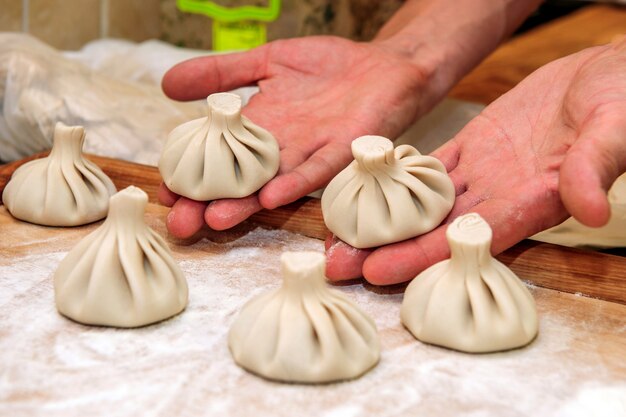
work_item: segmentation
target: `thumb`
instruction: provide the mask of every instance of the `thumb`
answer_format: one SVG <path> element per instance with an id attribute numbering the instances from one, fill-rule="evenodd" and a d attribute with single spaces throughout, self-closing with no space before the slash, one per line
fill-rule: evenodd
<path id="1" fill-rule="evenodd" d="M 185 101 L 205 98 L 212 93 L 232 90 L 239 87 L 251 84 L 265 77 L 268 46 L 266 45 L 245 52 L 225 54 L 195 58 L 180 63 L 171 68 L 164 76 L 162 82 L 162 88 L 166 95 L 173 99 Z"/>
<path id="2" fill-rule="evenodd" d="M 626 170 L 626 103 L 620 103 L 596 112 L 585 124 L 576 141 L 567 153 L 560 169 L 559 180 L 559 190 L 563 203 L 570 214 L 583 224 L 592 227 L 599 227 L 605 225 L 610 217 L 610 205 L 607 198 L 607 192 L 617 177 Z"/>

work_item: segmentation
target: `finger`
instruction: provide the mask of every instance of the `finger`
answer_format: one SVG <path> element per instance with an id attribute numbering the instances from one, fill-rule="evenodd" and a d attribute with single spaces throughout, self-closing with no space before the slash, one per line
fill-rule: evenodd
<path id="1" fill-rule="evenodd" d="M 358 278 L 362 276 L 362 267 L 363 263 L 367 257 L 374 249 L 357 249 L 342 241 L 333 235 L 329 235 L 326 241 L 326 255 L 327 259 L 326 270 L 326 276 L 331 281 L 337 281 Z"/>
<path id="2" fill-rule="evenodd" d="M 447 172 L 451 172 L 457 167 L 460 157 L 460 148 L 458 144 L 455 140 L 456 139 L 452 139 L 447 142 L 438 148 L 434 151 L 429 154 L 438 159 L 442 162 L 445 167 Z"/>
<path id="3" fill-rule="evenodd" d="M 225 230 L 235 226 L 263 208 L 259 202 L 256 194 L 244 198 L 236 199 L 224 199 L 211 202 L 206 209 L 204 213 L 204 218 L 209 227 L 214 230 Z"/>
<path id="4" fill-rule="evenodd" d="M 181 197 L 173 206 L 166 218 L 166 225 L 170 233 L 176 237 L 181 238 L 186 238 L 191 236 L 200 230 L 204 224 L 204 220 L 203 216 L 207 203 L 193 200 L 183 197 Z"/>
<path id="5" fill-rule="evenodd" d="M 159 202 L 163 205 L 167 207 L 172 207 L 179 198 L 179 195 L 173 192 L 167 188 L 164 183 L 161 183 L 157 192 L 157 198 Z"/>
<path id="6" fill-rule="evenodd" d="M 527 237 L 564 220 L 560 203 L 546 203 L 538 206 L 538 201 L 543 201 L 540 196 L 524 196 L 516 200 L 497 199 L 487 200 L 469 208 L 459 215 L 471 212 L 479 213 L 492 227 L 493 236 L 491 250 L 492 254 L 497 254 L 510 247 Z M 417 238 L 380 248 L 375 251 L 365 261 L 363 267 L 363 275 L 370 283 L 378 285 L 390 285 L 410 280 L 425 269 L 440 261 L 447 259 L 451 256 L 445 234 L 448 225 L 443 225 L 428 233 Z M 516 190 L 512 190 L 514 195 L 522 195 Z"/>
<path id="7" fill-rule="evenodd" d="M 362 272 L 365 279 L 369 282 L 376 285 L 389 285 L 407 281 L 413 278 L 425 268 L 449 257 L 449 250 L 445 236 L 446 224 L 428 233 L 417 238 L 382 247 L 374 251 L 363 263 Z"/>
<path id="8" fill-rule="evenodd" d="M 626 170 L 626 115 L 626 104 L 621 109 L 613 107 L 608 111 L 601 111 L 584 127 L 577 140 L 567 153 L 559 171 L 559 189 L 563 203 L 570 214 L 586 226 L 597 227 L 604 226 L 610 219 L 610 204 L 607 198 L 608 190 L 618 176 Z"/>
<path id="9" fill-rule="evenodd" d="M 283 175 L 288 173 L 292 171 L 297 167 L 305 162 L 311 155 L 311 151 L 305 150 L 299 147 L 287 147 L 280 151 L 280 167 L 278 175 Z"/>
<path id="10" fill-rule="evenodd" d="M 208 56 L 191 59 L 178 64 L 171 68 L 164 76 L 162 82 L 162 89 L 168 97 L 178 100 L 192 100 L 205 98 L 212 93 L 230 90 L 253 83 L 265 77 L 266 64 L 268 45 L 245 52 Z"/>
<path id="11" fill-rule="evenodd" d="M 271 209 L 293 202 L 299 198 L 325 186 L 335 175 L 348 165 L 352 158 L 349 147 L 342 143 L 331 142 L 316 152 L 302 164 L 288 173 L 278 176 L 266 184 L 259 194 L 260 203 L 264 208 Z"/>

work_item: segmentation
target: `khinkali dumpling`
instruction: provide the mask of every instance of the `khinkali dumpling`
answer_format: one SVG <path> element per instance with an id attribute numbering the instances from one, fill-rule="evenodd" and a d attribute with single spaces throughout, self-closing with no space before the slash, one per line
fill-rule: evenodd
<path id="1" fill-rule="evenodd" d="M 227 198 L 236 198 L 248 196 L 258 190 L 276 174 L 279 164 L 279 147 L 273 136 L 267 131 L 241 115 L 241 100 L 238 95 L 227 93 L 219 93 L 208 96 L 209 113 L 207 117 L 193 120 L 176 127 L 169 135 L 159 162 L 159 169 L 165 184 L 171 191 L 194 200 L 203 201 Z"/>
<path id="2" fill-rule="evenodd" d="M 321 202 L 324 220 L 329 230 L 345 242 L 356 248 L 366 248 L 379 246 L 407 239 L 427 232 L 439 225 L 452 208 L 455 198 L 455 189 L 442 163 L 434 157 L 422 155 L 414 148 L 409 145 L 400 145 L 395 150 L 391 141 L 381 136 L 364 136 L 352 141 L 352 150 L 355 160 L 332 180 L 324 191 Z"/>
<path id="3" fill-rule="evenodd" d="M 116 188 L 108 176 L 102 172 L 100 168 L 83 156 L 82 149 L 85 137 L 85 130 L 79 126 L 69 127 L 60 122 L 55 125 L 52 150 L 48 157 L 31 161 L 18 168 L 5 188 L 3 195 L 3 203 L 14 217 L 29 222 L 49 226 L 75 226 L 90 223 L 104 218 L 107 214 L 109 197 L 116 192 Z"/>
<path id="4" fill-rule="evenodd" d="M 510 269 L 492 257 L 490 251 L 492 232 L 485 220 L 477 214 L 471 213 L 454 219 L 447 229 L 447 237 L 451 251 L 451 258 L 436 264 L 419 274 L 407 287 L 401 309 L 401 320 L 416 338 L 425 342 L 471 353 L 500 351 L 524 346 L 534 339 L 538 330 L 538 320 L 533 297 L 524 285 Z"/>
<path id="5" fill-rule="evenodd" d="M 60 313 L 76 321 L 84 324 L 120 327 L 136 327 L 158 322 L 181 312 L 187 304 L 188 292 L 186 280 L 174 260 L 164 239 L 146 225 L 144 221 L 144 213 L 148 198 L 147 194 L 137 187 L 130 186 L 111 197 L 109 213 L 104 223 L 77 244 L 61 262 L 54 276 L 56 306 Z"/>
<path id="6" fill-rule="evenodd" d="M 325 255 L 313 252 L 285 252 L 281 258 L 283 284 L 281 288 L 254 298 L 245 305 L 231 328 L 229 336 L 229 347 L 236 362 L 245 369 L 270 379 L 292 382 L 319 383 L 355 378 L 373 367 L 379 361 L 380 351 L 376 325 L 359 308 L 337 291 L 328 289 L 325 283 Z"/>

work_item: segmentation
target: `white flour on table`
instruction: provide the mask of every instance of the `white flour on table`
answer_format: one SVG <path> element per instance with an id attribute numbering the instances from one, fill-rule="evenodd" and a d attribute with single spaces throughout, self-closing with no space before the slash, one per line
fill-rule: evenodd
<path id="1" fill-rule="evenodd" d="M 626 324 L 616 339 L 601 340 L 596 333 L 604 320 L 602 302 L 537 288 L 530 289 L 536 297 L 541 320 L 539 338 L 527 348 L 497 354 L 469 355 L 418 343 L 402 326 L 398 315 L 403 294 L 380 294 L 361 284 L 338 286 L 377 322 L 382 344 L 381 364 L 359 380 L 321 386 L 284 384 L 267 381 L 243 371 L 231 359 L 227 345 L 228 328 L 243 304 L 251 297 L 280 286 L 279 257 L 284 250 L 323 250 L 323 242 L 289 232 L 257 229 L 244 233 L 222 233 L 218 243 L 205 239 L 188 246 L 170 245 L 189 283 L 190 301 L 186 310 L 177 317 L 145 328 L 125 330 L 82 326 L 59 315 L 55 310 L 52 276 L 69 246 L 33 244 L 28 253 L 18 256 L 0 243 L 0 415 L 13 416 L 228 416 L 409 416 L 420 415 L 523 416 L 527 415 L 586 416 L 591 408 L 597 416 L 623 415 L 626 392 L 623 369 L 617 369 L 602 355 L 602 345 L 624 343 Z M 152 226 L 163 233 L 162 218 L 151 218 Z M 626 321 L 626 305 L 620 314 L 610 319 Z M 76 241 L 87 229 L 71 236 Z"/>

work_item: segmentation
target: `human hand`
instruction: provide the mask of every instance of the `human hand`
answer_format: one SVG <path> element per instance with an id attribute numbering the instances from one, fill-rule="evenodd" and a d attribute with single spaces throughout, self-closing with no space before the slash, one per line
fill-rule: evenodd
<path id="1" fill-rule="evenodd" d="M 272 209 L 291 202 L 322 187 L 352 160 L 350 144 L 354 138 L 367 134 L 377 134 L 395 138 L 421 114 L 433 106 L 444 92 L 433 92 L 428 65 L 417 66 L 399 52 L 395 52 L 379 43 L 358 43 L 335 37 L 309 37 L 274 42 L 247 52 L 199 58 L 184 62 L 171 69 L 163 78 L 163 89 L 169 97 L 180 100 L 200 99 L 216 92 L 229 90 L 257 82 L 260 90 L 243 110 L 244 115 L 272 133 L 277 139 L 280 149 L 280 166 L 278 174 L 256 194 L 245 198 L 200 202 L 180 197 L 161 185 L 158 198 L 164 205 L 172 207 L 167 219 L 168 230 L 175 236 L 187 237 L 199 230 L 205 221 L 212 229 L 221 230 L 234 226 L 262 208 Z"/>
<path id="2" fill-rule="evenodd" d="M 598 227 L 606 224 L 610 216 L 610 207 L 606 194 L 612 183 L 626 168 L 626 37 L 612 44 L 588 49 L 545 65 L 489 106 L 448 143 L 432 154 L 444 163 L 455 186 L 457 197 L 454 207 L 444 224 L 431 232 L 413 239 L 371 250 L 357 250 L 332 237 L 327 240 L 327 277 L 337 280 L 364 276 L 369 282 L 380 285 L 393 284 L 409 280 L 431 265 L 450 256 L 445 234 L 446 224 L 466 212 L 478 212 L 493 228 L 492 253 L 497 254 L 525 238 L 563 221 L 570 214 L 585 225 Z"/>

